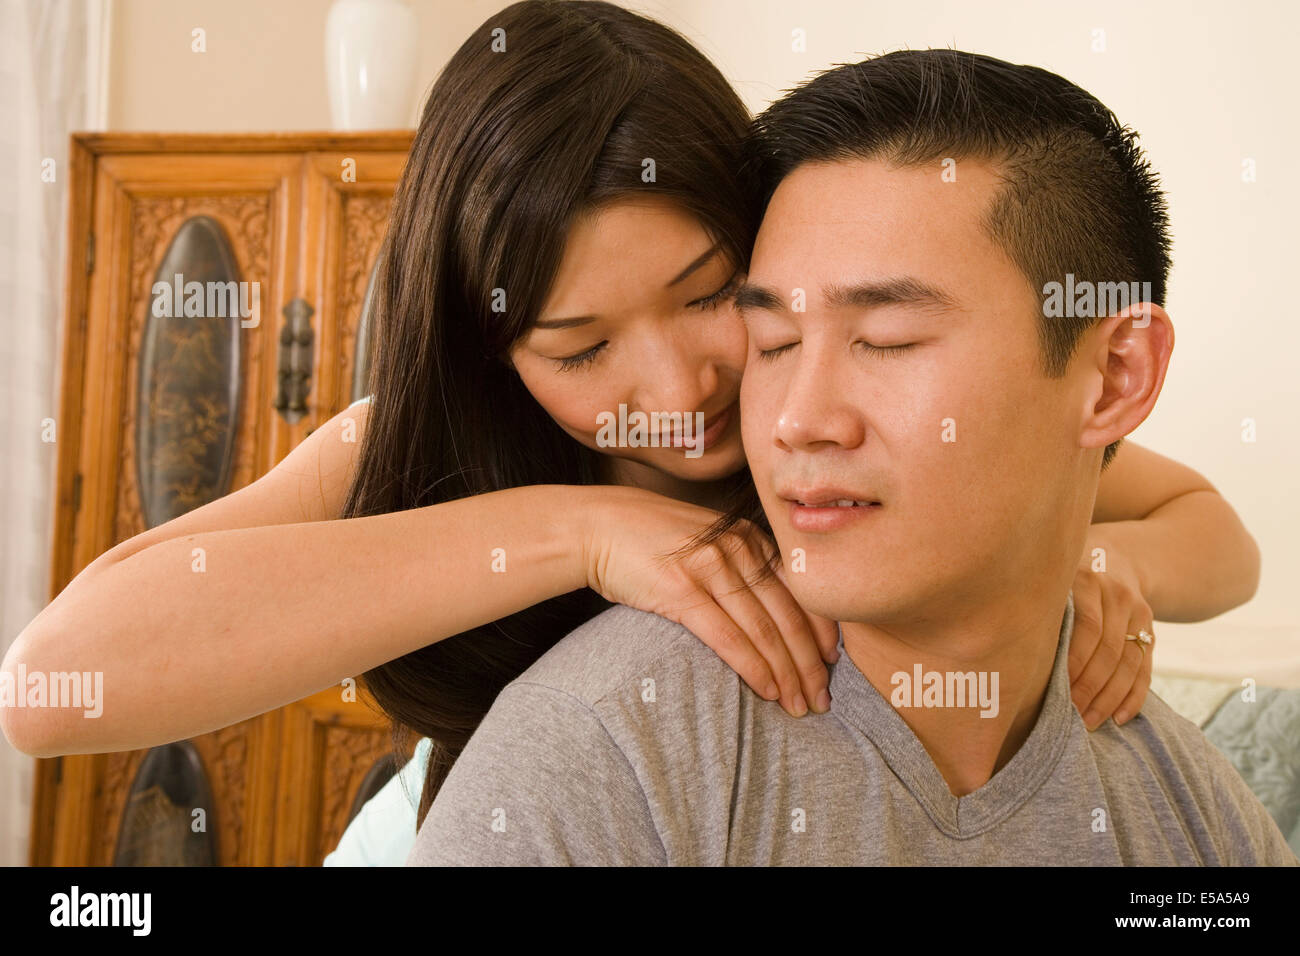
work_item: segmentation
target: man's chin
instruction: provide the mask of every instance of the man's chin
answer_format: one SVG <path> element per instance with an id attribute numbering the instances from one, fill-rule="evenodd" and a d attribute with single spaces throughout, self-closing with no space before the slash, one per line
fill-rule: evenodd
<path id="1" fill-rule="evenodd" d="M 831 580 L 811 579 L 805 575 L 795 574 L 786 574 L 786 580 L 795 599 L 805 611 L 835 621 L 869 621 L 880 618 L 889 612 L 891 603 L 882 596 L 872 593 L 869 585 L 854 586 L 853 582 L 841 579 Z"/>

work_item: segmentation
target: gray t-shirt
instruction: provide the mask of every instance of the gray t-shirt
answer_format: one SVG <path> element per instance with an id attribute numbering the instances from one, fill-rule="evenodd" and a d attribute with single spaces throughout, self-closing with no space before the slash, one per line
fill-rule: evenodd
<path id="1" fill-rule="evenodd" d="M 1191 724 L 1150 693 L 1140 715 L 1121 728 L 1110 721 L 1089 734 L 1070 698 L 1067 652 L 1074 619 L 1072 598 L 1065 609 L 1055 664 L 1041 713 L 1025 744 L 993 778 L 973 793 L 955 798 L 915 734 L 843 651 L 831 673 L 831 712 L 795 718 L 751 692 L 734 671 L 683 626 L 652 614 L 617 605 L 576 630 L 503 690 L 447 778 L 417 837 L 407 865 L 473 864 L 680 865 L 1028 864 L 1032 865 L 1297 864 L 1278 827 L 1226 758 Z"/>

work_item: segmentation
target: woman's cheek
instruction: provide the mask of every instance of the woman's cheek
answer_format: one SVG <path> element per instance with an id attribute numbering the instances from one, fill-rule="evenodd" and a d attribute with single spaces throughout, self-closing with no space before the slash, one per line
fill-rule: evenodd
<path id="1" fill-rule="evenodd" d="M 595 411 L 588 415 L 583 407 L 589 400 L 584 401 L 581 390 L 561 380 L 561 374 L 554 371 L 541 370 L 533 361 L 522 359 L 516 361 L 515 367 L 523 385 L 542 408 L 566 433 L 585 444 L 593 444 L 596 425 Z"/>
<path id="2" fill-rule="evenodd" d="M 748 337 L 747 328 L 737 312 L 733 309 L 728 309 L 724 321 L 719 322 L 721 363 L 738 376 L 745 367 L 748 354 Z"/>

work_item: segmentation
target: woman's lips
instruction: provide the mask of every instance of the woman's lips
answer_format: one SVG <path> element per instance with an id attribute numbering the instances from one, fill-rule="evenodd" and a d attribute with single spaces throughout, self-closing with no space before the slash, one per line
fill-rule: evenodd
<path id="1" fill-rule="evenodd" d="M 702 439 L 704 450 L 716 444 L 735 419 L 738 408 L 738 402 L 734 402 L 715 417 L 712 422 L 706 421 Z"/>
<path id="2" fill-rule="evenodd" d="M 695 431 L 693 414 L 691 419 L 692 427 L 690 434 L 690 443 L 692 448 L 701 451 L 716 445 L 735 419 L 739 401 L 735 401 L 712 418 L 705 421 L 703 431 Z M 679 448 L 687 446 L 683 439 L 685 433 L 674 430 L 661 444 L 667 447 Z"/>

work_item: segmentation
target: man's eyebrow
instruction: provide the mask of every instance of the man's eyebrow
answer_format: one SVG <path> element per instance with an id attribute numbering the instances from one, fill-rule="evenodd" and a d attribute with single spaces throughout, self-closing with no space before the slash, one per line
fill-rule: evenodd
<path id="1" fill-rule="evenodd" d="M 949 294 L 930 284 L 911 276 L 885 280 L 861 282 L 850 285 L 833 285 L 826 288 L 825 297 L 828 305 L 834 308 L 852 307 L 869 308 L 895 304 L 920 304 L 942 309 L 954 309 L 958 304 Z M 773 312 L 788 311 L 789 305 L 783 298 L 768 288 L 746 283 L 736 293 L 734 304 L 738 310 L 757 309 Z"/>
<path id="2" fill-rule="evenodd" d="M 853 307 L 868 308 L 898 304 L 917 304 L 942 309 L 953 309 L 957 307 L 956 300 L 941 289 L 914 277 L 900 277 L 891 279 L 858 283 L 849 286 L 833 285 L 825 290 L 826 302 L 833 308 Z"/>
<path id="3" fill-rule="evenodd" d="M 665 288 L 670 288 L 683 281 L 693 273 L 709 262 L 719 251 L 721 244 L 716 243 L 695 259 L 679 274 L 666 284 Z M 534 323 L 534 327 L 542 329 L 561 329 L 581 326 L 595 321 L 596 316 L 580 316 L 571 318 L 538 320 Z"/>
<path id="4" fill-rule="evenodd" d="M 769 289 L 745 282 L 738 290 L 733 301 L 734 307 L 739 310 L 758 309 L 774 312 L 779 312 L 786 308 L 786 302 L 778 295 Z"/>

